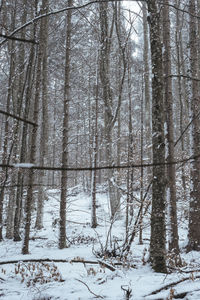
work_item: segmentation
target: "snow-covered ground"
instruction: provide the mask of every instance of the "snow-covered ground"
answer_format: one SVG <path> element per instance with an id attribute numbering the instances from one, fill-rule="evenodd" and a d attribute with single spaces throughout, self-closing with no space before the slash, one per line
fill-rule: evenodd
<path id="1" fill-rule="evenodd" d="M 81 260 L 94 262 L 98 262 L 98 258 L 93 254 L 105 245 L 110 226 L 107 193 L 97 193 L 98 210 L 97 210 L 99 226 L 94 230 L 90 228 L 90 196 L 83 192 L 70 196 L 68 200 L 67 217 L 67 233 L 69 248 L 58 250 L 59 191 L 55 190 L 47 191 L 48 199 L 45 203 L 44 214 L 44 228 L 38 232 L 34 228 L 34 214 L 33 218 L 30 245 L 30 255 L 21 255 L 22 243 L 4 239 L 0 244 L 0 296 L 1 300 L 32 299 L 53 299 L 82 300 L 99 298 L 108 300 L 119 299 L 149 300 L 156 299 L 200 299 L 200 254 L 195 252 L 187 254 L 181 253 L 182 259 L 186 265 L 180 269 L 169 274 L 160 274 L 153 272 L 149 265 L 145 263 L 147 250 L 149 246 L 149 226 L 145 228 L 143 234 L 144 241 L 143 245 L 138 245 L 138 237 L 137 235 L 131 249 L 132 253 L 128 259 L 132 267 L 125 265 L 116 265 L 114 272 L 101 264 L 82 263 Z M 115 221 L 110 235 L 119 242 L 124 240 L 125 227 L 123 215 L 125 215 L 123 210 L 120 217 Z M 181 245 L 185 244 L 186 233 L 184 222 L 180 232 Z M 181 281 L 177 285 L 152 293 L 171 283 Z M 19 262 L 24 259 L 36 260 L 43 259 L 43 262 Z M 45 259 L 56 260 L 67 260 L 63 262 L 45 262 Z M 20 263 L 5 263 L 14 260 Z M 107 262 L 112 263 L 117 261 L 108 259 Z M 199 270 L 199 272 L 186 272 L 192 270 Z M 128 298 L 129 291 L 132 295 Z"/>

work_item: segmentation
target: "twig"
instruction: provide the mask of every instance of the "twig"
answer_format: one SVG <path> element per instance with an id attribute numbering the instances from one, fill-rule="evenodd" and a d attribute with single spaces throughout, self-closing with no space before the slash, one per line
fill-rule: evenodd
<path id="1" fill-rule="evenodd" d="M 1 110 L 0 109 L 0 114 L 3 114 L 9 117 L 11 117 L 20 121 L 25 122 L 23 123 L 28 123 L 29 124 L 37 127 L 38 125 L 37 124 L 33 122 L 20 117 L 5 111 Z"/>
<path id="2" fill-rule="evenodd" d="M 39 44 L 39 43 L 34 40 L 29 40 L 21 38 L 8 36 L 9 35 L 0 34 L 0 37 L 3 37 L 7 39 L 15 40 L 16 41 L 28 43 Z"/>
<path id="3" fill-rule="evenodd" d="M 1 277 L 0 278 L 1 281 L 5 281 L 5 279 Z"/>
<path id="4" fill-rule="evenodd" d="M 94 295 L 96 298 L 100 298 L 102 299 L 105 298 L 101 296 L 96 294 L 93 292 L 91 290 L 87 284 L 81 280 L 77 279 L 75 279 L 85 285 L 90 293 Z"/>

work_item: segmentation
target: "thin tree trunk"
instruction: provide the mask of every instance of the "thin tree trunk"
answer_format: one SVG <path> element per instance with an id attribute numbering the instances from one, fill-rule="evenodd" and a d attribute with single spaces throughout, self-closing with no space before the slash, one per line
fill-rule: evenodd
<path id="1" fill-rule="evenodd" d="M 42 77 L 43 75 L 42 82 L 42 125 L 40 137 L 40 165 L 43 166 L 47 156 L 48 134 L 47 136 L 48 120 L 48 109 L 47 100 L 48 102 L 47 95 L 47 52 L 48 42 L 47 38 L 48 34 L 48 18 L 44 18 L 41 25 L 42 27 L 42 42 L 41 44 L 43 56 L 42 63 Z M 45 181 L 45 172 L 41 170 L 40 175 L 40 179 L 41 187 L 40 187 L 38 192 L 37 209 L 36 221 L 35 226 L 38 230 L 42 228 L 43 226 L 43 210 L 45 195 L 44 187 Z M 43 0 L 42 5 L 42 12 L 40 13 L 47 13 L 48 9 L 48 0 Z"/>
<path id="2" fill-rule="evenodd" d="M 93 111 L 94 116 L 93 119 L 93 132 L 94 136 L 93 147 L 93 158 L 92 165 L 94 168 L 94 170 L 92 172 L 92 183 L 91 187 L 92 201 L 91 223 L 91 227 L 94 228 L 98 227 L 97 226 L 96 207 L 96 190 L 97 174 L 97 170 L 95 170 L 95 169 L 97 165 L 97 161 L 98 153 L 97 154 L 98 148 L 98 93 L 99 95 L 98 86 L 98 62 L 97 60 L 96 66 L 97 70 L 96 71 L 96 77 L 95 96 L 95 108 Z"/>
<path id="3" fill-rule="evenodd" d="M 189 251 L 193 250 L 200 251 L 200 197 L 199 199 L 200 191 L 200 171 L 199 173 L 200 158 L 197 158 L 191 162 L 191 188 L 190 199 L 189 220 L 189 224 L 188 241 L 187 250 Z M 196 113 L 200 110 L 199 95 L 199 84 L 195 79 L 191 83 L 191 97 L 190 102 L 191 118 L 193 121 L 193 125 L 191 129 L 191 154 L 195 156 L 200 154 L 200 119 L 195 117 Z M 189 43 L 190 47 L 190 71 L 193 78 L 197 77 L 198 71 L 198 49 L 197 28 L 196 19 L 192 15 L 196 15 L 195 0 L 190 0 L 189 3 L 190 20 L 189 24 L 190 28 L 190 39 Z"/>
<path id="4" fill-rule="evenodd" d="M 142 4 L 143 22 L 143 26 L 144 46 L 143 54 L 144 68 L 144 108 L 145 114 L 144 119 L 144 123 L 146 134 L 145 134 L 147 142 L 148 142 L 148 146 L 152 144 L 151 131 L 151 107 L 150 86 L 150 80 L 149 59 L 149 45 L 148 36 L 147 15 L 147 9 L 146 4 L 144 1 Z M 148 157 L 151 162 L 152 154 L 151 147 L 148 147 L 149 150 L 147 152 Z M 152 175 L 151 172 L 151 168 L 148 168 L 147 173 L 148 171 L 148 176 L 150 180 Z"/>
<path id="5" fill-rule="evenodd" d="M 63 114 L 64 112 L 63 125 L 63 132 L 62 143 L 63 141 L 62 150 L 62 168 L 67 167 L 68 161 L 68 141 L 69 119 L 69 112 L 70 90 L 70 54 L 71 48 L 70 50 L 71 44 L 71 26 L 72 26 L 71 22 L 72 10 L 67 11 L 66 26 L 67 26 L 66 31 L 66 42 L 65 65 L 65 72 L 64 95 L 64 109 Z M 60 221 L 59 244 L 59 248 L 62 249 L 66 247 L 66 209 L 67 187 L 67 171 L 63 170 L 61 177 L 61 188 L 60 211 Z M 68 6 L 71 7 L 73 3 L 73 0 L 68 0 Z"/>
<path id="6" fill-rule="evenodd" d="M 13 236 L 14 241 L 19 241 L 21 240 L 20 233 L 20 227 L 22 212 L 23 187 L 24 175 L 22 170 L 18 171 L 17 181 L 16 202 L 15 214 L 14 219 L 14 238 Z M 25 95 L 24 114 L 23 118 L 28 119 L 30 103 L 31 96 L 33 88 L 34 73 L 35 51 L 35 46 L 32 46 L 30 52 L 29 60 L 26 73 L 24 86 L 27 82 L 27 85 Z M 25 162 L 27 150 L 27 143 L 28 125 L 27 123 L 23 123 L 22 133 L 22 137 L 20 155 L 20 163 L 21 163 Z M 31 82 L 32 84 L 29 83 Z"/>
<path id="7" fill-rule="evenodd" d="M 176 45 L 177 65 L 177 74 L 180 75 L 181 73 L 181 48 L 183 48 L 179 45 L 182 43 L 182 37 L 180 23 L 180 13 L 178 9 L 176 12 L 176 30 L 175 37 Z M 184 121 L 183 123 L 184 117 L 184 105 L 183 88 L 181 78 L 179 75 L 178 80 L 178 93 L 179 97 L 180 113 L 180 135 L 184 134 L 183 133 L 183 127 Z M 181 167 L 181 171 L 182 177 L 181 175 L 183 191 L 184 195 L 184 199 L 186 200 L 186 179 L 185 170 L 184 166 Z M 182 138 L 181 141 L 181 154 L 182 160 L 184 157 L 185 149 L 184 138 Z M 180 0 L 176 2 L 177 7 L 181 6 L 180 5 Z"/>
<path id="8" fill-rule="evenodd" d="M 166 130 L 166 139 L 167 143 L 166 147 L 167 157 L 167 162 L 174 161 L 174 137 L 173 114 L 173 104 L 172 89 L 171 68 L 171 56 L 170 33 L 170 24 L 168 0 L 166 0 L 166 4 L 163 8 L 163 42 L 164 46 L 163 61 L 164 74 L 165 78 L 164 83 L 164 96 L 165 108 Z M 168 197 L 169 213 L 169 224 L 170 228 L 169 237 L 169 250 L 177 255 L 179 252 L 179 247 L 178 242 L 179 238 L 178 236 L 177 219 L 176 196 L 176 182 L 175 165 L 169 164 L 167 167 L 168 187 L 169 191 L 167 193 Z"/>
<path id="9" fill-rule="evenodd" d="M 29 239 L 31 223 L 31 210 L 33 203 L 33 192 L 34 174 L 34 170 L 30 169 L 28 173 L 28 186 L 25 207 L 25 225 L 24 238 L 22 248 L 22 254 L 28 254 L 29 252 Z M 37 124 L 38 123 L 39 105 L 40 96 L 41 76 L 41 70 L 42 54 L 42 50 L 40 46 L 39 46 L 38 50 L 37 65 L 36 72 L 35 93 L 34 99 L 33 116 L 33 122 Z M 30 152 L 30 156 L 29 160 L 31 164 L 35 164 L 36 160 L 37 146 L 37 127 L 33 126 L 31 133 L 30 142 L 31 147 Z M 39 39 L 41 43 L 42 37 L 42 25 L 40 28 Z"/>
<path id="10" fill-rule="evenodd" d="M 141 167 L 140 178 L 140 193 L 141 211 L 139 223 L 139 244 L 143 244 L 142 232 L 144 231 L 142 229 L 143 225 L 143 205 L 144 203 L 143 198 L 144 180 L 144 169 L 145 168 Z M 143 164 L 144 152 L 144 96 L 142 91 L 141 108 L 141 127 L 140 125 L 141 130 L 140 151 L 140 157 L 141 165 Z"/>

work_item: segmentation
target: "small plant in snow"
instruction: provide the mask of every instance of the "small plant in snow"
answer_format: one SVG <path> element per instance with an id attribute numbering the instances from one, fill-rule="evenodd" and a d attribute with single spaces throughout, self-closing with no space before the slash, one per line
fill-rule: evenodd
<path id="1" fill-rule="evenodd" d="M 15 265 L 15 275 L 16 275 L 21 278 L 21 283 L 26 283 L 27 287 L 31 286 L 35 286 L 36 283 L 43 284 L 55 281 L 59 282 L 63 282 L 64 281 L 56 265 L 52 264 L 42 263 L 37 263 L 33 262 L 35 263 L 26 263 L 28 264 L 23 263 L 19 263 Z"/>
<path id="2" fill-rule="evenodd" d="M 1 269 L 1 273 L 5 275 L 6 274 L 6 270 L 2 268 Z"/>
<path id="3" fill-rule="evenodd" d="M 86 245 L 93 243 L 96 243 L 97 241 L 97 239 L 91 236 L 87 235 L 78 235 L 76 236 L 75 236 L 71 239 L 69 240 L 70 244 L 75 245 L 87 244 Z"/>
<path id="4" fill-rule="evenodd" d="M 142 258 L 142 263 L 144 266 L 147 262 L 146 256 L 147 252 L 147 248 L 144 248 Z"/>
<path id="5" fill-rule="evenodd" d="M 167 300 L 173 300 L 174 298 L 174 296 L 175 290 L 172 288 L 171 287 L 169 297 L 167 297 Z"/>

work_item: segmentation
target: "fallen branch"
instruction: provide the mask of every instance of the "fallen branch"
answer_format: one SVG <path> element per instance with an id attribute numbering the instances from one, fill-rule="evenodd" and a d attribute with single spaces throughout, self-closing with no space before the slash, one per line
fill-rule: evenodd
<path id="1" fill-rule="evenodd" d="M 185 270 L 184 270 L 170 266 L 167 266 L 167 268 L 178 272 L 181 273 L 188 274 L 196 272 L 196 273 L 199 272 L 200 272 L 200 269 Z"/>
<path id="2" fill-rule="evenodd" d="M 105 298 L 101 296 L 96 294 L 93 292 L 91 290 L 88 285 L 84 282 L 78 279 L 75 279 L 85 285 L 90 293 L 94 295 L 96 298 L 100 298 L 102 299 Z"/>
<path id="3" fill-rule="evenodd" d="M 1 277 L 0 278 L 1 281 L 5 281 L 5 279 Z"/>
<path id="4" fill-rule="evenodd" d="M 110 264 L 102 260 L 98 260 L 98 263 L 104 267 L 105 267 L 112 271 L 116 271 L 116 268 Z"/>
<path id="5" fill-rule="evenodd" d="M 31 237 L 28 239 L 34 241 L 39 239 L 40 240 L 48 240 L 48 238 L 46 237 L 40 237 L 35 236 Z"/>
<path id="6" fill-rule="evenodd" d="M 198 290 L 195 290 L 184 292 L 174 294 L 173 297 L 175 299 L 181 299 L 185 298 L 186 295 L 191 292 L 195 292 L 200 291 L 200 289 L 196 289 Z"/>
<path id="7" fill-rule="evenodd" d="M 63 263 L 77 263 L 90 264 L 99 265 L 99 264 L 103 265 L 112 271 L 113 271 L 117 270 L 113 267 L 116 266 L 124 266 L 124 264 L 120 262 L 113 263 L 114 266 L 113 266 L 106 262 L 101 260 L 95 261 L 86 260 L 78 259 L 66 260 L 68 259 L 53 259 L 46 258 L 42 259 L 27 259 L 4 261 L 0 261 L 0 265 L 11 264 L 15 264 L 21 262 L 25 263 L 28 262 L 46 262 Z M 132 265 L 130 267 L 134 268 L 136 266 Z"/>
<path id="8" fill-rule="evenodd" d="M 169 288 L 176 286 L 176 285 L 185 281 L 190 280 L 192 279 L 190 275 L 189 277 L 183 278 L 178 281 L 174 282 L 171 283 L 164 286 L 159 289 L 158 289 L 147 295 L 145 297 L 149 296 L 154 295 L 164 290 L 167 290 Z M 200 278 L 200 275 L 199 275 L 194 278 L 195 279 Z"/>

